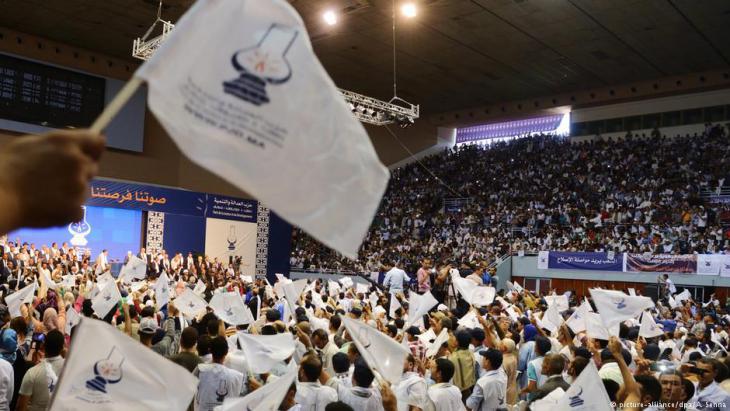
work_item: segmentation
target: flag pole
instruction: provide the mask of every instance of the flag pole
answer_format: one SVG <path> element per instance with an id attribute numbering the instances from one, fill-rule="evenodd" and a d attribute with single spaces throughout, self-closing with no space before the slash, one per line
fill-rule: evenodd
<path id="1" fill-rule="evenodd" d="M 90 131 L 98 134 L 102 132 L 126 104 L 142 84 L 143 80 L 138 77 L 132 77 L 116 95 L 112 101 L 108 104 L 100 115 L 99 115 L 90 128 Z"/>

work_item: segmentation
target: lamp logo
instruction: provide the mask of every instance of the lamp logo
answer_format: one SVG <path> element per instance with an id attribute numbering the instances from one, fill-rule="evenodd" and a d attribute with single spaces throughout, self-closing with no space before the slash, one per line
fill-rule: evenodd
<path id="1" fill-rule="evenodd" d="M 235 52 L 231 59 L 231 63 L 239 74 L 238 78 L 223 82 L 224 92 L 257 106 L 269 103 L 270 99 L 266 90 L 266 84 L 279 85 L 285 83 L 292 77 L 292 69 L 285 56 L 298 35 L 298 31 L 293 28 L 278 24 L 272 24 L 259 43 L 255 46 Z"/>

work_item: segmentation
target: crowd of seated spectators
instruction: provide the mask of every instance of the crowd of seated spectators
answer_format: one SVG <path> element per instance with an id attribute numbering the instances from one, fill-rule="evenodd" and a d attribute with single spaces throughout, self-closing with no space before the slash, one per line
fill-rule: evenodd
<path id="1" fill-rule="evenodd" d="M 627 135 L 621 139 L 596 137 L 589 141 L 573 142 L 567 137 L 541 135 L 488 145 L 471 145 L 455 147 L 393 171 L 389 186 L 356 261 L 350 260 L 323 246 L 302 232 L 295 230 L 290 262 L 293 269 L 305 269 L 362 272 L 377 271 L 384 262 L 400 261 L 404 268 L 416 267 L 423 258 L 471 264 L 488 264 L 504 254 L 545 250 L 581 251 L 605 251 L 664 254 L 730 253 L 730 204 L 709 201 L 702 193 L 718 193 L 728 180 L 730 146 L 728 126 L 708 124 L 702 133 L 669 138 L 656 129 L 648 135 Z M 445 211 L 444 198 L 468 198 L 468 204 L 455 212 Z"/>

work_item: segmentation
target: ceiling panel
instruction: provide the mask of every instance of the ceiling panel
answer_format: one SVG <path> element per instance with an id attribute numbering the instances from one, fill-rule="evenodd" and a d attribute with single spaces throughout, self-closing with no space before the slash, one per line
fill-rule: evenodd
<path id="1" fill-rule="evenodd" d="M 730 23 L 730 0 L 417 0 L 420 4 L 418 18 L 409 20 L 399 17 L 397 37 L 398 83 L 401 96 L 421 106 L 425 114 L 435 113 L 485 104 L 575 91 L 592 87 L 617 84 L 730 66 L 730 44 L 727 40 Z M 339 86 L 382 99 L 389 99 L 392 94 L 392 0 L 291 0 L 304 19 L 320 60 Z M 143 34 L 156 17 L 157 0 L 0 0 L 0 25 L 129 60 L 132 39 Z M 176 22 L 194 0 L 166 0 L 162 17 Z M 339 24 L 331 28 L 322 22 L 321 14 L 327 9 L 342 11 Z"/>

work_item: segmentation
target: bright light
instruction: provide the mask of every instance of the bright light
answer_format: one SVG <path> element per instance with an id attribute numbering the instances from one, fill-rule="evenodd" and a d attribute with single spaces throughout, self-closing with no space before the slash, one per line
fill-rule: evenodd
<path id="1" fill-rule="evenodd" d="M 415 17 L 417 14 L 417 9 L 415 3 L 409 2 L 404 4 L 401 8 L 401 11 L 404 16 L 410 18 Z"/>
<path id="2" fill-rule="evenodd" d="M 336 24 L 337 22 L 337 16 L 334 11 L 329 10 L 331 11 L 326 11 L 323 16 L 324 20 L 327 24 L 331 26 Z"/>

